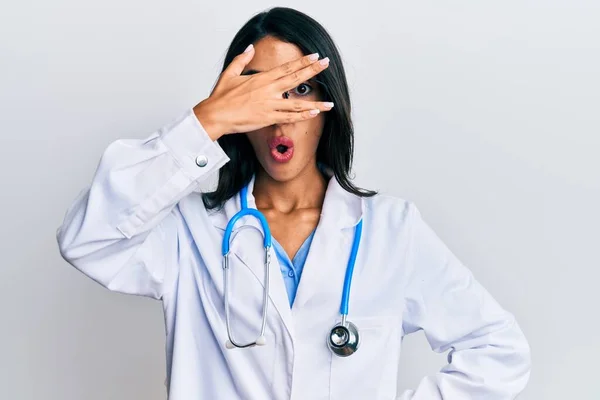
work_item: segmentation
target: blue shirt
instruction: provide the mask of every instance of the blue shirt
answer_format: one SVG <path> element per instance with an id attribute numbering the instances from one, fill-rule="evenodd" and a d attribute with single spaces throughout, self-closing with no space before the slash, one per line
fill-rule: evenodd
<path id="1" fill-rule="evenodd" d="M 299 249 L 291 261 L 289 257 L 281 245 L 272 237 L 272 243 L 279 262 L 282 275 L 288 295 L 289 302 L 291 307 L 295 298 L 300 278 L 315 231 L 313 231 L 304 242 Z"/>

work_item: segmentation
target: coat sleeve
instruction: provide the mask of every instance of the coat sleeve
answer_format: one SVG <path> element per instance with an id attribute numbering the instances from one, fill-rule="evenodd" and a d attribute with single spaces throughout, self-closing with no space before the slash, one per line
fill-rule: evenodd
<path id="1" fill-rule="evenodd" d="M 447 363 L 437 374 L 423 378 L 416 389 L 403 392 L 399 400 L 461 400 L 470 399 L 503 400 L 514 399 L 524 388 L 530 375 L 530 351 L 528 343 L 512 314 L 504 310 L 445 245 L 424 221 L 416 207 L 411 204 L 409 213 L 411 234 L 410 257 L 410 274 L 406 291 L 406 307 L 403 322 L 404 333 L 409 334 L 419 330 L 423 331 L 433 351 L 440 353 L 448 351 Z"/>
<path id="2" fill-rule="evenodd" d="M 176 271 L 178 250 L 177 235 L 176 204 L 185 196 L 192 192 L 202 180 L 222 167 L 229 159 L 217 143 L 212 141 L 191 109 L 143 139 L 124 139 L 113 142 L 103 152 L 91 184 L 81 191 L 67 210 L 62 223 L 55 233 L 62 257 L 76 268 L 108 289 L 123 293 L 141 295 L 158 299 L 162 297 L 169 277 Z M 207 163 L 203 166 L 203 162 L 196 163 L 196 156 L 204 156 Z"/>

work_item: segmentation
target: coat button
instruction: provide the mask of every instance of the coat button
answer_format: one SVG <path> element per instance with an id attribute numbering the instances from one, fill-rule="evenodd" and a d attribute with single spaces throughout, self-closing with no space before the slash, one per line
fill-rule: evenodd
<path id="1" fill-rule="evenodd" d="M 289 278 L 290 277 L 294 277 L 295 274 L 294 273 L 291 269 L 288 273 Z"/>
<path id="2" fill-rule="evenodd" d="M 208 158 L 204 155 L 198 155 L 195 160 L 196 164 L 200 167 L 205 167 L 208 163 Z"/>

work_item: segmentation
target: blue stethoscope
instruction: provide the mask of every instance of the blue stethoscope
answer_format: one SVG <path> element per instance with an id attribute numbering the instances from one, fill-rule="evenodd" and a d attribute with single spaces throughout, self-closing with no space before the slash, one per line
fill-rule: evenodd
<path id="1" fill-rule="evenodd" d="M 266 345 L 265 335 L 269 290 L 270 263 L 271 233 L 266 218 L 259 210 L 249 208 L 247 202 L 247 195 L 248 187 L 243 187 L 240 193 L 241 210 L 233 216 L 227 225 L 223 238 L 222 247 L 224 278 L 224 298 L 226 323 L 228 338 L 226 345 L 227 349 L 238 348 L 245 348 Z M 255 341 L 244 344 L 237 342 L 233 337 L 231 329 L 229 307 L 229 261 L 230 239 L 233 229 L 238 220 L 245 216 L 253 216 L 259 220 L 263 231 L 265 255 L 265 279 L 263 299 L 262 321 L 259 336 Z M 327 338 L 327 344 L 333 353 L 339 356 L 344 357 L 351 355 L 359 348 L 360 340 L 358 329 L 353 323 L 347 320 L 350 291 L 354 268 L 362 232 L 362 218 L 356 226 L 352 247 L 346 270 L 340 308 L 341 320 L 331 329 Z"/>

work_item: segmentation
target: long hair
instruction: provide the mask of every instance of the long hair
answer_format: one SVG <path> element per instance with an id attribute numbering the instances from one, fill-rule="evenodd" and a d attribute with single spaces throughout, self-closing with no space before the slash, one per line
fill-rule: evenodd
<path id="1" fill-rule="evenodd" d="M 322 25 L 307 15 L 291 8 L 277 7 L 253 16 L 238 32 L 233 39 L 226 54 L 222 71 L 249 45 L 269 36 L 298 46 L 304 54 L 317 53 L 329 57 L 330 65 L 317 76 L 326 101 L 334 101 L 335 107 L 326 113 L 322 134 L 317 149 L 317 161 L 330 167 L 341 187 L 351 193 L 364 197 L 373 196 L 376 192 L 358 188 L 351 182 L 350 173 L 353 159 L 354 131 L 351 116 L 351 105 L 347 81 L 341 57 L 332 39 Z M 238 193 L 251 179 L 260 166 L 249 140 L 245 134 L 228 134 L 218 139 L 219 144 L 231 160 L 219 170 L 219 179 L 215 191 L 202 194 L 204 203 L 208 209 L 220 207 L 229 199 Z"/>

